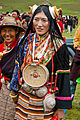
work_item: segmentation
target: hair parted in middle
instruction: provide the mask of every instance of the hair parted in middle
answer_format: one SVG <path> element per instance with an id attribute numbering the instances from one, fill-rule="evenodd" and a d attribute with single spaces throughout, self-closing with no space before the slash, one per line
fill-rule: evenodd
<path id="1" fill-rule="evenodd" d="M 49 8 L 50 10 L 50 6 L 46 5 L 41 5 L 37 7 L 36 6 L 35 12 L 34 10 L 33 15 L 31 19 L 30 23 L 26 32 L 25 33 L 24 40 L 25 38 L 29 33 L 30 31 L 33 32 L 34 32 L 33 29 L 33 20 L 36 14 L 42 12 L 42 10 L 47 17 L 50 24 L 49 28 L 49 32 L 51 36 L 51 40 L 52 39 L 56 37 L 59 38 L 63 40 L 63 38 L 60 31 L 56 21 L 56 17 L 55 15 L 53 19 L 53 16 L 51 14 Z"/>

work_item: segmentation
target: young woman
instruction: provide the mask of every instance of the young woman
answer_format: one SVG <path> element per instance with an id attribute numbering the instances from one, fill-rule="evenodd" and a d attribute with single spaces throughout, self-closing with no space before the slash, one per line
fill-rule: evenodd
<path id="1" fill-rule="evenodd" d="M 57 116 L 58 120 L 62 120 L 64 117 L 64 109 L 66 109 L 71 108 L 72 104 L 71 100 L 72 100 L 70 93 L 69 74 L 69 56 L 67 48 L 64 42 L 58 27 L 56 21 L 55 17 L 58 15 L 58 12 L 55 5 L 53 8 L 47 5 L 40 5 L 39 7 L 35 5 L 32 10 L 33 15 L 27 31 L 23 39 L 24 40 L 21 46 L 20 47 L 16 61 L 16 65 L 14 71 L 12 80 L 10 84 L 10 89 L 14 92 L 15 90 L 15 94 L 14 97 L 16 97 L 16 92 L 18 91 L 19 96 L 17 105 L 16 109 L 15 120 L 23 119 L 24 120 L 49 120 L 53 119 L 54 116 Z M 14 96 L 11 93 L 12 97 Z"/>
<path id="2" fill-rule="evenodd" d="M 18 49 L 18 43 L 20 39 L 19 36 L 22 31 L 23 31 L 25 30 L 21 27 L 18 27 L 18 26 L 14 18 L 12 17 L 5 17 L 2 22 L 0 26 L 0 31 L 1 37 L 2 37 L 4 41 L 0 46 L 0 119 L 4 119 L 13 120 L 14 116 L 14 115 L 16 104 L 13 103 L 13 101 L 9 95 L 9 90 L 10 92 L 9 86 L 10 80 L 11 80 L 14 67 L 15 63 L 16 53 Z"/>

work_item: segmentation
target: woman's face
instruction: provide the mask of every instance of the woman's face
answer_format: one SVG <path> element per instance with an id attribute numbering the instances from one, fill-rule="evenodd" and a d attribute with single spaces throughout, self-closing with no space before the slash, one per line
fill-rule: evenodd
<path id="1" fill-rule="evenodd" d="M 12 12 L 12 16 L 16 19 L 18 18 L 17 12 Z"/>
<path id="2" fill-rule="evenodd" d="M 2 28 L 1 31 L 1 35 L 3 38 L 5 42 L 11 42 L 16 38 L 17 30 L 16 32 L 15 28 L 11 27 L 4 27 L 6 28 Z"/>
<path id="3" fill-rule="evenodd" d="M 44 13 L 43 11 L 39 13 L 38 13 L 34 16 L 33 23 L 34 28 L 37 34 L 42 35 L 49 31 L 49 22 L 47 17 Z"/>

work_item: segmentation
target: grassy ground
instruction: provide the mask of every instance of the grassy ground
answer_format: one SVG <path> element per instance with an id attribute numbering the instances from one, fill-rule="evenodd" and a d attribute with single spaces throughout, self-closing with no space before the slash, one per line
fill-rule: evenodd
<path id="1" fill-rule="evenodd" d="M 62 33 L 63 37 L 69 38 L 73 38 L 75 34 L 76 30 L 80 24 L 80 17 L 78 17 L 79 21 L 78 25 L 77 25 L 74 30 L 74 27 L 71 33 L 67 33 L 67 29 L 64 33 L 63 31 L 63 35 Z"/>
<path id="2" fill-rule="evenodd" d="M 64 120 L 80 120 L 80 84 L 77 84 L 76 90 L 73 102 L 72 107 L 72 109 L 71 110 L 67 110 L 67 112 L 66 112 Z"/>
<path id="3" fill-rule="evenodd" d="M 63 12 L 63 14 L 66 14 L 71 15 L 71 14 L 80 16 L 80 3 L 79 5 L 80 1 L 80 0 L 56 0 L 56 3 L 55 0 L 0 0 L 0 6 L 1 6 L 4 8 L 0 10 L 0 12 L 3 11 L 9 11 L 9 12 L 13 10 L 13 9 L 17 9 L 21 11 L 20 12 L 24 11 L 28 11 L 29 10 L 28 7 L 29 5 L 33 6 L 31 5 L 37 4 L 38 5 L 43 4 L 47 4 L 52 6 L 56 5 L 58 9 L 59 8 L 62 8 Z"/>
<path id="4" fill-rule="evenodd" d="M 79 25 L 77 25 L 75 29 L 71 30 L 73 31 L 69 33 L 68 34 L 66 29 L 65 32 L 63 32 L 62 36 L 63 34 L 63 37 L 69 38 L 73 38 L 76 30 L 77 29 Z"/>

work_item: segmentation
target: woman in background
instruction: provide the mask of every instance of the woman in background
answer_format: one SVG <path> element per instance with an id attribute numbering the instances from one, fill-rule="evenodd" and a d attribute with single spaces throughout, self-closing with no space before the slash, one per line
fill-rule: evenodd
<path id="1" fill-rule="evenodd" d="M 24 29 L 22 27 L 18 26 L 14 18 L 12 17 L 4 17 L 0 26 L 0 32 L 2 39 L 3 37 L 4 42 L 1 44 L 0 45 L 0 120 L 4 120 L 2 119 L 7 120 L 5 119 L 9 120 L 13 120 L 14 118 L 15 109 L 16 105 L 13 101 L 9 95 L 10 89 L 9 84 L 12 77 L 12 75 L 15 63 L 16 53 L 18 49 L 18 44 L 20 41 L 18 40 L 20 40 L 19 36 L 21 32 L 24 32 Z"/>

